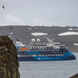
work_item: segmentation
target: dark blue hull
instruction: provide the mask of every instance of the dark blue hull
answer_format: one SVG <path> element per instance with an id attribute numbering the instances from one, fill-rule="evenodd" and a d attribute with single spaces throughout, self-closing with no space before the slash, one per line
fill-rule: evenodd
<path id="1" fill-rule="evenodd" d="M 28 57 L 26 56 L 22 56 L 18 57 L 19 59 L 19 61 L 56 61 L 69 60 L 75 60 L 77 58 L 73 55 L 75 54 L 71 54 L 73 53 L 69 51 L 65 53 L 64 56 L 32 56 Z"/>

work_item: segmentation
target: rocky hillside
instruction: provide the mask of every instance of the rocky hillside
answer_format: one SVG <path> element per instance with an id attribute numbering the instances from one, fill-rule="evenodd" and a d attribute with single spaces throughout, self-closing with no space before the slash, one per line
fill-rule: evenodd
<path id="1" fill-rule="evenodd" d="M 52 26 L 52 27 L 38 26 L 1 26 L 0 29 L 0 35 L 8 35 L 11 39 L 15 41 L 16 40 L 18 40 L 24 43 L 25 44 L 29 44 L 32 38 L 33 38 L 35 37 L 31 35 L 31 33 L 38 32 L 46 33 L 49 35 L 43 36 L 38 37 L 41 38 L 42 41 L 47 41 L 46 38 L 50 38 L 52 40 L 60 42 L 61 44 L 65 44 L 68 48 L 69 47 L 70 50 L 74 52 L 78 52 L 78 27 L 74 27 L 76 26 L 72 27 L 68 26 L 64 27 Z"/>
<path id="2" fill-rule="evenodd" d="M 17 51 L 15 45 L 14 46 L 13 41 L 9 38 L 7 37 L 9 36 L 0 36 L 0 78 L 20 78 L 19 70 L 18 67 L 19 69 L 19 64 L 17 55 Z"/>

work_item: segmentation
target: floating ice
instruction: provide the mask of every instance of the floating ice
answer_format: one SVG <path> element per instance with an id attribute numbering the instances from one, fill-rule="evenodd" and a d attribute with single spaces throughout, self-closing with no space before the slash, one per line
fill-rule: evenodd
<path id="1" fill-rule="evenodd" d="M 70 31 L 66 32 L 58 34 L 58 36 L 62 36 L 73 35 L 78 35 L 78 32 L 77 32 Z"/>
<path id="2" fill-rule="evenodd" d="M 34 36 L 38 36 L 49 35 L 47 33 L 39 32 L 35 32 L 33 33 L 30 34 Z"/>

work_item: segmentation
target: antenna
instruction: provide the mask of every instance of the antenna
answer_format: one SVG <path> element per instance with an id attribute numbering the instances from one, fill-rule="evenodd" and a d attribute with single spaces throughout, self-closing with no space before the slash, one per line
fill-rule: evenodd
<path id="1" fill-rule="evenodd" d="M 54 39 L 52 39 L 52 40 L 46 37 L 47 40 L 51 43 L 53 43 Z"/>

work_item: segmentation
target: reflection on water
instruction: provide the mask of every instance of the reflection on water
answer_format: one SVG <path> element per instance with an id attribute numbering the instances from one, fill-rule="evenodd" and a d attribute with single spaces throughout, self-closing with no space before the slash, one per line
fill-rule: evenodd
<path id="1" fill-rule="evenodd" d="M 73 75 L 77 73 L 78 73 L 78 60 L 77 56 L 78 58 L 78 53 L 75 53 L 77 59 L 76 60 L 68 61 L 34 61 L 24 62 L 20 62 L 20 68 L 19 69 L 21 78 L 68 78 Z"/>

